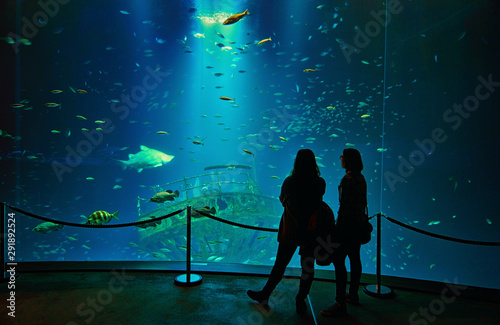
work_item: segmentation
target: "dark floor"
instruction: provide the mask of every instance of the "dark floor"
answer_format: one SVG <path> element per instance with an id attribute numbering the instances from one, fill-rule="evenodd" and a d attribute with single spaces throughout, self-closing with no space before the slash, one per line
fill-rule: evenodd
<path id="1" fill-rule="evenodd" d="M 307 315 L 301 317 L 295 313 L 295 297 L 298 287 L 298 279 L 284 278 L 273 294 L 267 309 L 251 301 L 246 294 L 247 289 L 260 290 L 265 283 L 266 277 L 204 273 L 201 285 L 193 287 L 181 287 L 174 284 L 176 273 L 127 271 L 99 272 L 33 273 L 23 274 L 16 279 L 15 298 L 15 319 L 6 315 L 7 299 L 10 295 L 5 282 L 1 286 L 0 324 L 54 325 L 99 324 L 113 325 L 118 324 L 142 325 L 147 324 L 239 324 L 338 324 L 413 324 L 417 325 L 432 324 L 500 324 L 500 303 L 473 300 L 460 295 L 457 299 L 449 290 L 444 295 L 400 290 L 395 290 L 396 296 L 390 299 L 373 298 L 360 291 L 361 306 L 348 306 L 348 316 L 324 318 L 319 312 L 333 303 L 335 283 L 326 281 L 315 281 L 312 287 Z"/>

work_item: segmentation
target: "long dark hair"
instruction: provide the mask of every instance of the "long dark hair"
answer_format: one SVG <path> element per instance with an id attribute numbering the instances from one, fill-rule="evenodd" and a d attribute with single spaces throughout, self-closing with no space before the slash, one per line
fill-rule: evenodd
<path id="1" fill-rule="evenodd" d="M 298 180 L 306 180 L 312 178 L 319 177 L 321 173 L 318 166 L 316 162 L 315 156 L 312 150 L 308 149 L 300 149 L 297 153 L 294 163 L 294 166 L 290 176 Z"/>
<path id="2" fill-rule="evenodd" d="M 363 163 L 362 161 L 360 152 L 358 150 L 351 148 L 348 148 L 344 149 L 343 154 L 344 162 L 346 171 L 350 171 L 354 173 L 360 173 L 363 169 Z"/>

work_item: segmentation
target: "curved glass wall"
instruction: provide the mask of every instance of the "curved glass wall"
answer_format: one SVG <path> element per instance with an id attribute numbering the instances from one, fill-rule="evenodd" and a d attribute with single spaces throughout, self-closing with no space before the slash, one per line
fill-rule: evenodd
<path id="1" fill-rule="evenodd" d="M 499 43 L 496 33 L 498 6 L 494 1 L 441 1 L 437 3 L 409 1 L 365 1 L 75 1 L 52 1 L 4 3 L 6 28 L 1 46 L 9 82 L 3 107 L 6 118 L 1 121 L 1 153 L 2 201 L 37 215 L 66 222 L 85 223 L 91 215 L 113 224 L 134 222 L 141 218 L 165 215 L 188 204 L 238 224 L 277 230 L 282 210 L 279 200 L 280 186 L 292 168 L 296 152 L 303 147 L 312 149 L 328 186 L 324 199 L 335 212 L 338 208 L 338 185 L 344 173 L 338 158 L 344 148 L 355 148 L 362 152 L 370 215 L 382 214 L 416 228 L 450 237 L 489 242 L 498 241 L 497 160 L 498 129 Z M 34 228 L 43 222 L 16 212 L 16 261 L 184 261 L 186 257 L 186 220 L 185 212 L 148 227 L 104 229 L 73 227 Z M 498 288 L 496 247 L 451 242 L 417 233 L 382 219 L 382 274 L 395 276 Z M 224 263 L 228 265 L 273 265 L 277 246 L 276 233 L 242 228 L 198 216 L 193 219 L 192 262 L 197 263 Z M 373 274 L 376 266 L 376 240 L 362 247 L 363 272 Z M 228 17 L 249 10 L 234 24 L 222 24 Z M 298 257 L 290 265 L 299 267 Z"/>

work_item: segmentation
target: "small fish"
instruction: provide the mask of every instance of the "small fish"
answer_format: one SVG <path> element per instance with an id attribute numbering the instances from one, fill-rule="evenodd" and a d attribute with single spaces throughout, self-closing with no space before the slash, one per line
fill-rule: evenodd
<path id="1" fill-rule="evenodd" d="M 268 235 L 262 235 L 264 236 L 259 236 L 255 239 L 259 240 L 262 239 L 267 238 L 270 236 Z"/>
<path id="2" fill-rule="evenodd" d="M 380 152 L 384 152 L 388 150 L 389 149 L 383 148 L 377 148 L 377 151 Z"/>
<path id="3" fill-rule="evenodd" d="M 196 210 L 208 214 L 213 215 L 217 212 L 216 211 L 215 207 L 203 206 L 205 207 L 200 208 L 196 208 Z M 199 213 L 193 210 L 192 209 L 191 217 L 196 218 L 201 218 L 206 217 Z"/>
<path id="4" fill-rule="evenodd" d="M 51 93 L 58 94 L 63 92 L 63 90 L 54 89 L 56 90 L 51 90 Z"/>
<path id="5" fill-rule="evenodd" d="M 273 175 L 272 177 L 271 175 L 271 178 L 275 179 L 279 179 L 277 180 L 281 179 L 281 177 Z"/>
<path id="6" fill-rule="evenodd" d="M 216 241 L 208 241 L 208 244 L 213 245 L 225 243 L 224 241 L 214 240 Z"/>
<path id="7" fill-rule="evenodd" d="M 191 142 L 194 144 L 197 145 L 204 145 L 204 143 L 196 140 Z"/>
<path id="8" fill-rule="evenodd" d="M 218 77 L 222 76 L 224 74 L 222 73 L 214 73 L 215 76 Z"/>
<path id="9" fill-rule="evenodd" d="M 366 65 L 369 65 L 370 63 L 366 61 L 363 60 L 360 62 Z"/>
<path id="10" fill-rule="evenodd" d="M 135 226 L 137 227 L 145 229 L 149 227 L 156 227 L 161 224 L 162 220 L 156 220 L 149 223 L 148 223 L 137 225 Z M 144 217 L 137 220 L 137 222 L 147 221 L 148 220 L 152 220 L 156 218 L 155 216 L 147 216 L 149 217 Z"/>
<path id="11" fill-rule="evenodd" d="M 120 14 L 121 13 L 125 15 L 129 15 L 130 13 L 129 12 L 124 10 L 120 10 Z"/>
<path id="12" fill-rule="evenodd" d="M 86 245 L 82 245 L 81 247 L 87 249 L 92 249 L 90 247 Z"/>
<path id="13" fill-rule="evenodd" d="M 53 129 L 55 130 L 51 130 L 51 133 L 55 134 L 59 134 L 62 132 L 58 130 Z"/>
<path id="14" fill-rule="evenodd" d="M 83 89 L 76 89 L 76 92 L 82 94 L 86 94 L 89 92 Z"/>
<path id="15" fill-rule="evenodd" d="M 222 100 L 228 101 L 233 100 L 234 102 L 234 99 L 229 97 L 221 96 L 222 97 L 218 97 Z"/>
<path id="16" fill-rule="evenodd" d="M 20 43 L 24 45 L 27 45 L 28 46 L 32 44 L 32 43 L 29 39 L 23 38 L 19 40 Z"/>
<path id="17" fill-rule="evenodd" d="M 165 257 L 165 255 L 160 253 L 154 252 L 151 254 L 154 258 L 161 259 Z"/>
<path id="18" fill-rule="evenodd" d="M 257 43 L 257 45 L 260 45 L 266 42 L 271 41 L 272 41 L 271 37 L 270 37 L 266 39 L 264 39 L 262 40 Z"/>
<path id="19" fill-rule="evenodd" d="M 317 70 L 316 69 L 312 69 L 308 68 L 309 69 L 305 69 L 302 71 L 308 73 L 311 72 L 316 72 Z"/>
<path id="20" fill-rule="evenodd" d="M 255 156 L 253 155 L 255 154 L 250 151 L 246 149 L 243 149 L 244 152 L 253 156 Z"/>
<path id="21" fill-rule="evenodd" d="M 174 192 L 170 190 L 166 190 L 168 191 L 159 192 L 149 199 L 149 202 L 159 203 L 163 203 L 167 201 L 174 201 L 175 197 L 179 197 L 179 191 L 177 190 Z"/>
<path id="22" fill-rule="evenodd" d="M 95 179 L 92 177 L 87 177 L 86 180 L 91 181 Z"/>
<path id="23" fill-rule="evenodd" d="M 123 187 L 120 185 L 114 185 L 113 190 L 120 189 Z"/>
<path id="24" fill-rule="evenodd" d="M 48 102 L 48 103 L 43 104 L 47 107 L 52 108 L 59 107 L 62 105 L 59 103 Z"/>
<path id="25" fill-rule="evenodd" d="M 195 33 L 193 36 L 197 38 L 205 38 L 205 35 L 201 33 Z"/>
<path id="26" fill-rule="evenodd" d="M 67 240 L 68 239 L 72 241 L 76 241 L 77 239 L 75 237 L 67 236 Z"/>
<path id="27" fill-rule="evenodd" d="M 50 222 L 43 222 L 32 229 L 32 231 L 40 233 L 45 234 L 62 229 L 65 226 L 58 224 L 57 224 Z"/>
<path id="28" fill-rule="evenodd" d="M 21 108 L 25 107 L 25 105 L 21 103 L 16 103 L 9 105 L 13 108 Z"/>
<path id="29" fill-rule="evenodd" d="M 14 44 L 17 42 L 11 37 L 1 37 L 0 40 L 4 40 L 7 44 Z"/>
<path id="30" fill-rule="evenodd" d="M 370 117 L 370 114 L 365 114 L 360 117 L 362 118 L 366 118 Z"/>
<path id="31" fill-rule="evenodd" d="M 112 214 L 109 213 L 101 210 L 102 211 L 96 211 L 91 214 L 88 218 L 86 224 L 91 225 L 100 225 L 104 223 L 109 223 L 113 217 L 118 220 L 117 216 L 119 211 L 118 210 Z"/>
<path id="32" fill-rule="evenodd" d="M 285 142 L 287 142 L 287 139 L 284 137 L 280 136 L 279 139 Z"/>
<path id="33" fill-rule="evenodd" d="M 81 120 L 87 120 L 87 118 L 84 118 L 86 117 L 79 115 L 77 115 L 75 116 Z"/>
<path id="34" fill-rule="evenodd" d="M 248 9 L 244 11 L 245 12 L 235 14 L 227 18 L 223 23 L 223 25 L 228 25 L 233 24 L 237 22 L 243 18 L 244 16 L 249 15 L 248 10 Z"/>
<path id="35" fill-rule="evenodd" d="M 95 123 L 98 124 L 105 124 L 106 122 L 102 120 L 96 120 Z"/>
<path id="36" fill-rule="evenodd" d="M 155 133 L 160 134 L 169 134 L 169 132 L 165 131 L 158 131 Z"/>

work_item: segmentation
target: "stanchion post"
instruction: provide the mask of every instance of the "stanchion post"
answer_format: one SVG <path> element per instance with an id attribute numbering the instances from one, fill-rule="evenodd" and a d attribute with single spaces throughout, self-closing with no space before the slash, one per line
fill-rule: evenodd
<path id="1" fill-rule="evenodd" d="M 390 298 L 395 294 L 391 288 L 381 285 L 381 219 L 382 215 L 379 211 L 376 216 L 377 216 L 377 253 L 376 260 L 377 258 L 376 275 L 376 285 L 371 284 L 364 287 L 363 291 L 368 295 L 379 298 Z"/>
<path id="2" fill-rule="evenodd" d="M 186 274 L 183 274 L 176 277 L 174 283 L 179 286 L 195 286 L 201 284 L 202 280 L 201 276 L 197 274 L 191 274 L 191 206 L 187 206 L 186 212 L 187 228 L 187 241 L 186 264 Z"/>

